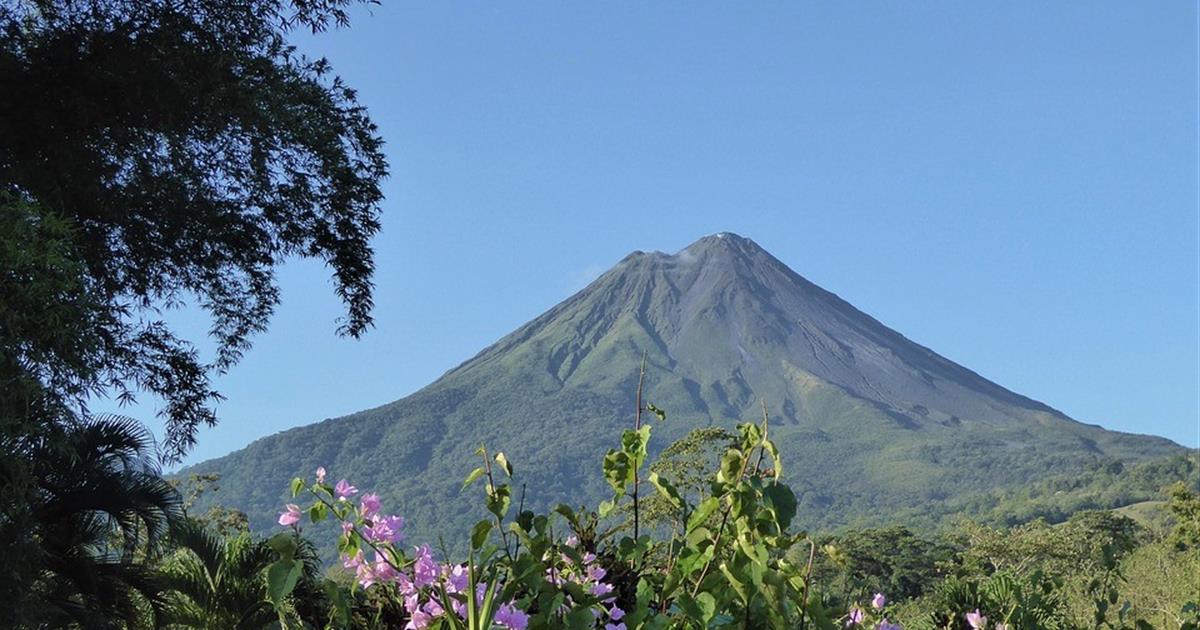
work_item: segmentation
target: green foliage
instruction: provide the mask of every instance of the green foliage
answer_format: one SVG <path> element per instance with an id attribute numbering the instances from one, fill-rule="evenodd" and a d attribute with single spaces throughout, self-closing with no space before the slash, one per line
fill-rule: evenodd
<path id="1" fill-rule="evenodd" d="M 166 628 L 217 630 L 236 628 L 256 629 L 268 626 L 278 619 L 273 602 L 293 616 L 306 617 L 308 622 L 318 624 L 324 621 L 323 595 L 317 585 L 319 566 L 310 544 L 291 541 L 288 547 L 289 562 L 285 571 L 286 589 L 279 585 L 275 546 L 244 532 L 223 534 L 191 519 L 174 528 L 173 535 L 174 550 L 157 565 L 164 580 L 166 603 L 161 621 Z M 280 594 L 284 591 L 292 593 L 303 578 L 299 596 L 287 599 Z"/>
<path id="2" fill-rule="evenodd" d="M 9 622 L 16 627 L 61 627 L 76 624 L 87 627 L 141 622 L 148 614 L 152 619 L 163 610 L 163 583 L 147 564 L 167 548 L 169 530 L 182 516 L 180 497 L 173 487 L 160 477 L 154 458 L 153 437 L 141 425 L 127 418 L 100 417 L 70 429 L 53 442 L 41 444 L 29 453 L 33 476 L 41 482 L 25 508 L 27 516 L 18 523 L 22 529 L 15 532 L 13 522 L 0 522 L 4 538 L 0 545 L 6 551 L 5 584 L 20 585 L 4 594 L 9 597 Z M 35 541 L 35 545 L 21 549 L 21 555 L 6 555 L 27 541 Z"/>
<path id="3" fill-rule="evenodd" d="M 902 525 L 883 528 L 852 530 L 838 535 L 821 537 L 816 542 L 819 551 L 812 578 L 821 585 L 826 604 L 844 608 L 856 601 L 865 601 L 875 593 L 887 593 L 894 601 L 920 597 L 946 576 L 947 570 L 955 564 L 955 547 L 948 542 L 921 537 Z"/>
<path id="4" fill-rule="evenodd" d="M 800 506 L 781 477 L 782 464 L 765 419 L 761 424 L 744 423 L 729 435 L 713 434 L 725 448 L 712 454 L 713 439 L 695 434 L 669 451 L 709 461 L 706 479 L 686 485 L 698 492 L 685 492 L 659 468 L 644 477 L 679 527 L 630 537 L 626 514 L 613 509 L 609 517 L 560 505 L 544 514 L 508 500 L 520 479 L 508 455 L 478 448 L 482 473 L 471 472 L 463 487 L 480 486 L 489 517 L 474 524 L 464 562 L 469 593 L 479 589 L 478 601 L 435 585 L 432 594 L 445 610 L 461 603 L 464 615 L 444 617 L 433 627 L 462 630 L 492 630 L 502 605 L 528 612 L 528 629 L 593 628 L 617 605 L 629 630 L 677 628 L 840 628 L 860 614 L 863 628 L 898 621 L 910 628 L 968 628 L 967 611 L 988 618 L 987 627 L 1116 630 L 1194 628 L 1200 560 L 1193 550 L 1153 536 L 1126 516 L 1108 511 L 1081 511 L 1057 526 L 1038 521 L 1005 529 L 965 521 L 944 538 L 922 537 L 905 528 L 860 529 L 814 539 L 792 528 Z M 16 627 L 77 623 L 123 619 L 127 627 L 202 628 L 393 628 L 410 620 L 403 598 L 392 582 L 362 589 L 339 569 L 323 579 L 313 545 L 293 531 L 267 538 L 179 516 L 182 505 L 213 489 L 214 477 L 192 478 L 182 498 L 145 459 L 147 444 L 135 425 L 114 421 L 79 433 L 76 453 L 108 453 L 100 458 L 47 459 L 65 488 L 71 479 L 100 480 L 92 465 L 108 471 L 109 485 L 88 486 L 87 497 L 112 495 L 114 487 L 144 493 L 139 509 L 114 511 L 88 547 L 122 551 L 124 574 L 105 568 L 107 600 L 76 590 L 79 578 L 48 573 L 37 592 L 70 594 L 65 600 L 23 600 L 40 619 L 18 619 Z M 291 484 L 289 495 L 313 499 L 303 511 L 315 524 L 330 519 L 358 523 L 338 540 L 342 554 L 380 552 L 396 570 L 406 570 L 415 561 L 401 549 L 373 542 L 361 528 L 368 524 L 355 504 L 335 499 L 333 487 L 301 478 Z M 619 451 L 630 465 L 623 479 L 643 478 L 652 428 L 623 432 Z M 590 562 L 605 569 L 614 600 L 562 578 Z M 1186 517 L 1193 494 L 1172 488 L 1176 510 Z M 632 504 L 632 480 L 611 501 Z M 874 593 L 887 593 L 887 604 L 878 608 L 866 604 Z M 689 458 L 677 470 L 703 470 Z M 77 514 L 81 513 L 48 506 L 46 513 Z M 615 477 L 606 460 L 600 467 L 606 478 Z M 116 504 L 138 505 L 131 493 Z M 91 560 L 103 564 L 113 557 L 106 552 Z M 65 497 L 51 497 L 47 504 L 73 502 Z"/>
<path id="5" fill-rule="evenodd" d="M 202 526 L 207 527 L 224 536 L 249 531 L 249 524 L 245 513 L 239 510 L 231 509 L 215 503 L 209 503 L 207 510 L 202 513 L 194 514 L 192 512 L 198 500 L 204 495 L 218 492 L 220 476 L 216 474 L 203 474 L 199 475 L 189 475 L 185 478 L 170 480 L 171 484 L 179 490 L 183 498 L 183 508 L 195 522 Z"/>
<path id="6" fill-rule="evenodd" d="M 1139 502 L 1161 498 L 1163 487 L 1186 479 L 1194 491 L 1200 483 L 1200 470 L 1197 452 L 1191 451 L 1131 464 L 1105 458 L 1091 459 L 1082 470 L 1066 474 L 1044 475 L 1035 481 L 1016 489 L 973 495 L 950 503 L 948 509 L 958 513 L 965 512 L 997 525 L 1015 525 L 1040 518 L 1050 522 L 1062 522 L 1072 514 L 1086 510 L 1109 510 Z"/>
<path id="7" fill-rule="evenodd" d="M 449 614 L 435 627 L 479 629 L 494 627 L 497 602 L 508 602 L 529 613 L 528 628 L 594 628 L 609 612 L 596 612 L 603 599 L 556 577 L 584 564 L 585 553 L 604 565 L 626 628 L 832 628 L 858 624 L 868 628 L 898 620 L 913 628 L 966 628 L 985 623 L 987 628 L 1110 629 L 1140 630 L 1154 626 L 1149 616 L 1176 609 L 1161 628 L 1185 627 L 1193 614 L 1187 589 L 1165 591 L 1130 585 L 1126 569 L 1180 586 L 1200 575 L 1191 569 L 1154 573 L 1147 560 L 1171 547 L 1165 543 L 1145 543 L 1147 533 L 1129 517 L 1109 511 L 1082 511 L 1056 526 L 1039 520 L 1007 529 L 965 521 L 946 537 L 922 537 L 903 527 L 855 530 L 814 540 L 791 527 L 799 508 L 794 493 L 781 480 L 782 460 L 763 423 L 742 423 L 735 433 L 697 432 L 674 444 L 643 479 L 652 430 L 648 423 L 621 433 L 620 445 L 603 458 L 600 471 L 614 493 L 597 512 L 559 505 L 545 515 L 519 507 L 514 517 L 507 501 L 514 471 L 508 456 L 477 449 L 483 465 L 468 474 L 464 488 L 481 482 L 489 517 L 474 524 L 464 565 L 483 594 L 477 606 L 469 598 L 462 618 Z M 651 485 L 671 527 L 654 529 L 632 537 L 629 522 L 641 509 L 633 500 L 638 483 Z M 323 518 L 357 519 L 351 505 L 334 501 L 329 488 L 300 479 L 293 482 L 292 496 L 310 493 Z M 372 550 L 382 552 L 399 571 L 410 564 L 404 552 L 368 542 L 355 526 L 338 544 L 343 555 Z M 664 472 L 694 472 L 706 469 L 707 477 L 676 485 Z M 286 593 L 288 548 L 279 551 L 278 585 Z M 444 587 L 434 587 L 444 610 L 456 600 Z M 713 452 L 712 444 L 725 442 L 722 452 Z M 576 542 L 562 540 L 568 532 Z"/>
<path id="8" fill-rule="evenodd" d="M 711 495 L 692 506 L 677 493 L 664 493 L 681 512 L 681 521 L 687 524 L 665 543 L 665 563 L 661 573 L 646 573 L 641 578 L 658 604 L 658 613 L 672 619 L 668 623 L 684 622 L 702 627 L 732 625 L 743 627 L 792 627 L 810 618 L 805 567 L 786 560 L 786 553 L 804 538 L 788 532 L 798 504 L 790 488 L 780 482 L 777 449 L 768 438 L 765 418 L 762 425 L 740 424 L 737 445 L 727 448 L 711 481 Z M 653 542 L 625 539 L 618 544 L 623 557 L 636 564 L 641 564 Z M 632 625 L 651 617 L 653 607 L 630 614 Z M 712 516 L 717 516 L 716 527 L 709 528 Z M 774 468 L 762 467 L 767 460 Z M 728 621 L 717 620 L 718 613 Z"/>
<path id="9" fill-rule="evenodd" d="M 1168 491 L 1169 500 L 1167 505 L 1169 512 L 1175 517 L 1175 524 L 1168 540 L 1180 550 L 1200 550 L 1200 496 L 1181 481 L 1172 485 Z"/>
<path id="10" fill-rule="evenodd" d="M 370 326 L 373 254 L 368 241 L 378 229 L 379 183 L 386 173 L 380 137 L 352 91 L 331 75 L 326 61 L 305 59 L 286 43 L 286 31 L 301 25 L 315 30 L 346 22 L 346 0 L 172 2 L 164 0 L 36 0 L 0 3 L 0 166 L 0 451 L 0 544 L 7 560 L 0 572 L 0 597 L 19 609 L 14 624 L 65 624 L 69 620 L 96 627 L 160 608 L 148 563 L 163 537 L 163 523 L 179 510 L 179 496 L 144 461 L 150 436 L 125 422 L 93 418 L 87 407 L 103 394 L 127 403 L 140 391 L 161 400 L 166 438 L 154 457 L 175 462 L 193 445 L 198 427 L 216 423 L 211 377 L 232 367 L 267 323 L 279 297 L 273 269 L 290 256 L 315 257 L 327 262 L 348 315 L 340 331 L 357 337 Z M 208 311 L 217 356 L 210 363 L 165 324 L 162 312 L 189 301 Z M 208 516 L 231 530 L 247 525 L 237 512 L 217 511 Z M 121 537 L 121 544 L 102 542 L 109 534 Z"/>
<path id="11" fill-rule="evenodd" d="M 0 371 L 40 383 L 45 395 L 68 405 L 102 389 L 126 398 L 141 390 L 163 399 L 167 432 L 163 455 L 177 460 L 192 445 L 198 426 L 215 423 L 210 375 L 230 368 L 264 328 L 279 297 L 273 269 L 290 255 L 321 258 L 333 269 L 336 289 L 349 311 L 341 331 L 358 336 L 370 326 L 372 254 L 368 240 L 378 230 L 379 180 L 387 174 L 379 136 L 352 91 L 331 75 L 326 61 L 305 59 L 286 44 L 285 31 L 297 23 L 316 28 L 344 20 L 345 0 L 177 3 L 164 0 L 37 0 L 0 6 L 0 130 L 0 253 L 6 260 L 0 305 Z M 210 313 L 217 357 L 209 366 L 162 322 L 159 311 L 192 300 Z M 28 306 L 49 318 L 36 321 L 16 310 Z"/>
<path id="12" fill-rule="evenodd" d="M 1119 601 L 1122 608 L 1128 603 L 1127 617 L 1144 620 L 1155 628 L 1186 628 L 1189 621 L 1194 625 L 1197 621 L 1195 605 L 1188 609 L 1188 605 L 1200 601 L 1200 554 L 1177 549 L 1172 545 L 1158 540 L 1138 547 L 1122 560 L 1120 566 L 1123 581 L 1120 585 Z"/>
<path id="13" fill-rule="evenodd" d="M 1010 628 L 1032 628 L 1050 630 L 1065 630 L 1078 627 L 1065 614 L 1064 601 L 1058 581 L 1038 571 L 1034 571 L 1020 578 L 1007 573 L 1000 573 L 977 580 L 952 577 L 940 583 L 932 594 L 920 602 L 926 613 L 909 624 L 918 629 L 930 629 L 953 628 L 966 630 L 970 627 L 963 611 L 977 611 L 989 621 L 988 628 L 1004 622 Z"/>

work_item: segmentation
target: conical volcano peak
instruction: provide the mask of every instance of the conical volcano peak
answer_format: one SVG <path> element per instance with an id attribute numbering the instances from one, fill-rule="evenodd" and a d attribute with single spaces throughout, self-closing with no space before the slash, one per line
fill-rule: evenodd
<path id="1" fill-rule="evenodd" d="M 702 237 L 676 254 L 678 255 L 731 254 L 745 256 L 754 256 L 768 253 L 759 245 L 750 239 L 731 232 L 720 232 L 715 234 Z"/>
<path id="2" fill-rule="evenodd" d="M 659 250 L 635 250 L 630 253 L 617 264 L 643 259 L 648 259 L 666 262 L 687 262 L 712 255 L 725 256 L 753 257 L 759 255 L 770 255 L 759 245 L 750 239 L 731 232 L 721 232 L 701 237 L 672 255 Z"/>
<path id="3" fill-rule="evenodd" d="M 646 270 L 653 269 L 668 270 L 672 273 L 696 274 L 702 270 L 721 271 L 740 275 L 754 269 L 787 269 L 784 265 L 754 241 L 731 232 L 722 232 L 702 237 L 673 254 L 656 250 L 652 251 L 636 250 L 624 257 L 609 273 L 624 273 L 635 269 Z"/>

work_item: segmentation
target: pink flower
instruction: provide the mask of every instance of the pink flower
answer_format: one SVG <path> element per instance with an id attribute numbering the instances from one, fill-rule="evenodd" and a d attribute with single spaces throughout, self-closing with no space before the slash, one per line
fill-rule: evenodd
<path id="1" fill-rule="evenodd" d="M 522 611 L 509 604 L 503 604 L 497 611 L 495 615 L 495 621 L 509 630 L 524 630 L 528 624 L 528 616 Z"/>
<path id="2" fill-rule="evenodd" d="M 605 630 L 627 630 L 626 626 L 623 622 L 621 623 L 613 624 L 609 623 L 605 625 Z"/>
<path id="3" fill-rule="evenodd" d="M 395 578 L 398 592 L 403 596 L 407 597 L 409 595 L 418 593 L 417 592 L 416 588 L 406 574 L 402 573 L 398 573 Z"/>
<path id="4" fill-rule="evenodd" d="M 290 526 L 295 524 L 300 521 L 302 515 L 299 506 L 292 504 L 286 504 L 286 511 L 279 516 L 278 523 L 282 526 Z"/>
<path id="5" fill-rule="evenodd" d="M 876 593 L 872 599 L 871 604 L 877 611 L 883 609 L 886 604 L 886 597 L 881 593 Z"/>
<path id="6" fill-rule="evenodd" d="M 326 469 L 323 467 L 318 467 L 316 470 L 316 482 L 319 484 L 324 484 L 326 475 Z"/>
<path id="7" fill-rule="evenodd" d="M 379 543 L 390 542 L 394 533 L 382 520 L 374 524 L 370 527 L 366 528 L 364 535 L 367 540 Z"/>
<path id="8" fill-rule="evenodd" d="M 847 620 L 845 624 L 846 627 L 855 626 L 860 624 L 864 617 L 864 612 L 856 606 L 849 611 Z"/>
<path id="9" fill-rule="evenodd" d="M 609 616 L 611 620 L 615 621 L 619 620 L 625 616 L 625 611 L 618 607 L 614 605 L 609 610 Z"/>
<path id="10" fill-rule="evenodd" d="M 374 517 L 379 511 L 381 504 L 379 496 L 375 494 L 367 494 L 362 497 L 360 506 L 361 510 L 361 514 L 363 518 L 368 519 Z"/>
<path id="11" fill-rule="evenodd" d="M 376 552 L 375 555 L 375 562 L 373 568 L 376 580 L 382 582 L 388 582 L 395 581 L 400 575 L 384 556 Z"/>
<path id="12" fill-rule="evenodd" d="M 465 565 L 460 564 L 449 567 L 444 570 L 447 577 L 447 590 L 451 593 L 460 593 L 467 590 L 469 579 L 468 571 Z"/>
<path id="13" fill-rule="evenodd" d="M 338 499 L 345 500 L 352 495 L 357 494 L 358 489 L 350 484 L 346 479 L 342 479 L 335 485 L 335 493 Z"/>
<path id="14" fill-rule="evenodd" d="M 404 536 L 402 529 L 404 525 L 404 519 L 400 516 L 390 515 L 383 518 L 382 522 L 392 533 L 390 540 L 388 542 L 395 544 L 401 542 Z"/>
<path id="15" fill-rule="evenodd" d="M 356 568 L 356 579 L 363 588 L 368 588 L 374 584 L 376 580 L 376 576 L 373 568 L 370 563 L 362 562 Z"/>
<path id="16" fill-rule="evenodd" d="M 606 570 L 597 565 L 592 565 L 588 567 L 586 574 L 588 580 L 601 581 L 606 575 Z"/>
<path id="17" fill-rule="evenodd" d="M 965 618 L 968 624 L 975 630 L 982 630 L 986 625 L 987 618 L 980 613 L 979 609 L 975 609 L 974 611 L 965 615 Z"/>
<path id="18" fill-rule="evenodd" d="M 592 595 L 599 597 L 602 599 L 607 599 L 606 595 L 608 595 L 613 591 L 613 587 L 609 584 L 601 582 L 593 585 L 590 590 Z"/>
<path id="19" fill-rule="evenodd" d="M 348 535 L 354 528 L 354 524 L 349 522 L 341 522 L 341 529 L 343 533 Z"/>
<path id="20" fill-rule="evenodd" d="M 881 620 L 876 629 L 877 630 L 904 630 L 901 624 L 890 622 L 886 619 Z"/>
<path id="21" fill-rule="evenodd" d="M 350 570 L 356 570 L 364 561 L 363 555 L 361 549 L 353 556 L 346 554 L 342 554 L 343 563 L 343 567 Z"/>
<path id="22" fill-rule="evenodd" d="M 404 627 L 405 630 L 424 630 L 429 627 L 434 617 L 419 609 L 410 612 L 410 620 Z"/>
<path id="23" fill-rule="evenodd" d="M 444 614 L 445 610 L 438 601 L 431 599 L 424 604 L 423 608 L 427 613 L 433 617 L 438 617 Z"/>
<path id="24" fill-rule="evenodd" d="M 354 557 L 342 563 L 348 568 L 353 564 L 359 584 L 364 588 L 368 588 L 376 583 L 399 581 L 402 577 L 388 561 L 376 551 L 374 562 L 368 563 L 363 560 L 361 550 Z"/>
<path id="25" fill-rule="evenodd" d="M 413 566 L 412 568 L 414 585 L 419 588 L 429 585 L 437 581 L 440 572 L 438 566 L 433 560 L 428 546 L 424 545 L 415 549 Z"/>

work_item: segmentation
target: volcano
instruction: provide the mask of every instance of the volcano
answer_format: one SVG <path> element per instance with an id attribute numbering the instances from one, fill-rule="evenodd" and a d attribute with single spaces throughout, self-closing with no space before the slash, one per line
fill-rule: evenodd
<path id="1" fill-rule="evenodd" d="M 586 287 L 410 396 L 383 406 L 279 433 L 186 471 L 222 474 L 220 503 L 245 509 L 258 529 L 271 526 L 292 476 L 309 476 L 318 465 L 381 494 L 386 504 L 408 517 L 413 539 L 429 540 L 441 532 L 465 532 L 480 513 L 477 492 L 460 493 L 461 479 L 477 464 L 472 453 L 481 443 L 505 452 L 516 467 L 527 508 L 555 503 L 590 504 L 609 495 L 601 475 L 601 457 L 632 422 L 640 362 L 646 359 L 645 398 L 669 413 L 666 422 L 655 422 L 652 450 L 659 450 L 692 429 L 758 419 L 764 404 L 785 465 L 785 478 L 800 498 L 798 525 L 809 528 L 928 519 L 959 507 L 965 497 L 1016 488 L 1052 474 L 1070 474 L 1098 461 L 1136 462 L 1185 451 L 1164 438 L 1120 433 L 1076 421 L 1049 406 L 1006 389 L 912 341 L 799 275 L 748 238 L 725 233 L 705 237 L 675 254 L 635 251 Z"/>

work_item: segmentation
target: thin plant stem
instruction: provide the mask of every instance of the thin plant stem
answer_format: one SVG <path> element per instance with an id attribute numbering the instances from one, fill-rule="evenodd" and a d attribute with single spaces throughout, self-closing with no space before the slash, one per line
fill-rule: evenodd
<path id="1" fill-rule="evenodd" d="M 646 352 L 644 349 L 640 369 L 638 385 L 636 395 L 635 431 L 639 431 L 641 427 L 641 423 L 643 403 L 642 402 L 646 363 Z M 633 539 L 636 543 L 639 537 L 639 486 L 640 482 L 639 471 L 640 466 L 634 466 L 634 479 L 632 496 L 633 504 Z"/>
<path id="2" fill-rule="evenodd" d="M 808 611 L 808 604 L 809 588 L 811 581 L 811 577 L 815 554 L 815 542 L 809 537 L 810 548 L 810 552 L 806 570 L 803 594 L 802 595 L 802 607 L 799 630 L 805 630 Z"/>
<path id="3" fill-rule="evenodd" d="M 490 493 L 493 497 L 497 487 L 494 481 L 492 463 L 485 446 L 481 446 L 485 468 Z M 503 527 L 502 517 L 494 515 L 496 522 L 496 527 L 501 537 L 505 553 L 511 563 L 515 561 L 506 533 Z"/>

